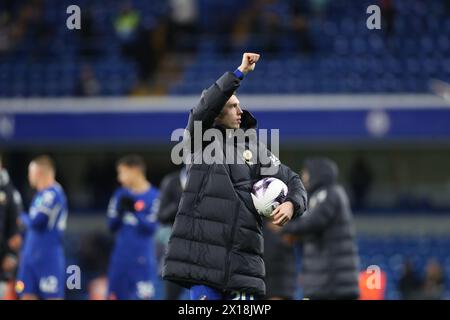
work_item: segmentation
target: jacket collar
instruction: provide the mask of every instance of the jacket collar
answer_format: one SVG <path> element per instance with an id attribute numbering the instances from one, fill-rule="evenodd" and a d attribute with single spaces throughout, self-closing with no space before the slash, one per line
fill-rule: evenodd
<path id="1" fill-rule="evenodd" d="M 242 121 L 241 122 L 242 126 L 241 124 L 242 129 L 253 129 L 257 127 L 257 121 L 255 117 L 248 111 L 247 110 L 243 110 L 243 113 L 241 117 Z"/>

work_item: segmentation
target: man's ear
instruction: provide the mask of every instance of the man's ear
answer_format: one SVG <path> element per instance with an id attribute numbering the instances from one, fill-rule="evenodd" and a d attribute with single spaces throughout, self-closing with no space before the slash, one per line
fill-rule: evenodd
<path id="1" fill-rule="evenodd" d="M 217 116 L 214 121 L 216 122 L 214 123 L 216 123 L 222 119 L 224 117 L 225 113 L 225 109 L 227 105 L 228 104 L 225 104 L 222 109 L 221 111 Z"/>
<path id="2" fill-rule="evenodd" d="M 214 125 L 216 125 L 220 124 L 221 115 L 217 116 L 214 120 Z"/>

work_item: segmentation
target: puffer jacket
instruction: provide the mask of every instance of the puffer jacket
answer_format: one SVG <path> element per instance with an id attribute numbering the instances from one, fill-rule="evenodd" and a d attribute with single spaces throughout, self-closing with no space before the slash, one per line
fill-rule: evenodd
<path id="1" fill-rule="evenodd" d="M 305 161 L 305 169 L 309 172 L 310 180 L 307 190 L 310 196 L 308 210 L 302 217 L 283 227 L 283 233 L 297 235 L 303 239 L 302 272 L 304 281 L 303 290 L 305 297 L 313 299 L 356 299 L 359 295 L 358 277 L 359 267 L 359 261 L 353 217 L 349 204 L 348 196 L 342 186 L 337 183 L 338 171 L 336 164 L 331 160 L 324 158 L 312 158 Z"/>

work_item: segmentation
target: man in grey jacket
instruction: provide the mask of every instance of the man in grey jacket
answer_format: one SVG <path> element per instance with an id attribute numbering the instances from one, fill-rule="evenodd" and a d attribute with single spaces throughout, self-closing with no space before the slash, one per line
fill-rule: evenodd
<path id="1" fill-rule="evenodd" d="M 302 240 L 303 245 L 302 266 L 304 297 L 312 299 L 357 299 L 359 295 L 358 279 L 359 261 L 355 236 L 354 224 L 348 198 L 344 188 L 337 183 L 338 171 L 337 165 L 331 160 L 324 158 L 312 158 L 305 161 L 302 179 L 310 196 L 308 210 L 302 217 L 283 227 L 282 231 L 285 241 L 291 243 L 297 240 Z"/>

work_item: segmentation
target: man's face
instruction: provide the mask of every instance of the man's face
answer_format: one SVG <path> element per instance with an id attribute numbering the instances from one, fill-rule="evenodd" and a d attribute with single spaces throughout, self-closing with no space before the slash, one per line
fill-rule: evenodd
<path id="1" fill-rule="evenodd" d="M 240 102 L 237 97 L 233 94 L 227 102 L 224 107 L 221 114 L 216 118 L 216 123 L 222 125 L 227 128 L 232 129 L 239 129 L 241 122 L 241 116 L 243 112 L 240 106 Z"/>
<path id="2" fill-rule="evenodd" d="M 309 189 L 310 183 L 309 185 L 310 179 L 310 175 L 308 170 L 306 169 L 304 169 L 301 174 L 301 179 L 306 189 Z"/>
<path id="3" fill-rule="evenodd" d="M 32 188 L 35 188 L 37 185 L 39 178 L 40 180 L 41 172 L 40 168 L 35 162 L 31 162 L 28 168 L 28 177 L 29 183 Z"/>
<path id="4" fill-rule="evenodd" d="M 117 168 L 117 178 L 119 182 L 122 186 L 126 188 L 130 188 L 133 183 L 138 175 L 139 174 L 139 170 L 138 168 L 130 167 L 123 165 L 119 165 Z"/>

